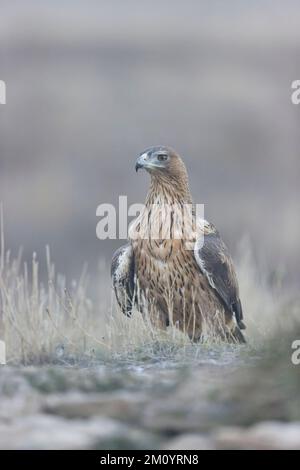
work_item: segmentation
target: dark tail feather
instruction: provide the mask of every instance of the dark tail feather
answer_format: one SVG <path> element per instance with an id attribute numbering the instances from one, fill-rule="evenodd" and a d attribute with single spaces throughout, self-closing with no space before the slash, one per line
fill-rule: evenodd
<path id="1" fill-rule="evenodd" d="M 244 322 L 243 321 L 243 314 L 242 307 L 240 299 L 238 299 L 236 303 L 232 304 L 232 309 L 235 315 L 236 321 L 238 325 L 240 330 L 246 329 L 246 326 Z"/>

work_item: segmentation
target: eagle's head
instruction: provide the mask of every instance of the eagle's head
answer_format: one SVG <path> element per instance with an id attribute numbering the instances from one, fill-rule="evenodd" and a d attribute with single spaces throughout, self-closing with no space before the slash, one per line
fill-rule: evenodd
<path id="1" fill-rule="evenodd" d="M 186 178 L 187 174 L 185 166 L 181 158 L 174 149 L 164 146 L 155 146 L 146 149 L 140 154 L 136 161 L 135 168 L 137 172 L 140 169 L 144 169 L 148 171 L 153 177 L 161 177 L 159 176 L 168 177 L 178 180 L 182 178 Z"/>

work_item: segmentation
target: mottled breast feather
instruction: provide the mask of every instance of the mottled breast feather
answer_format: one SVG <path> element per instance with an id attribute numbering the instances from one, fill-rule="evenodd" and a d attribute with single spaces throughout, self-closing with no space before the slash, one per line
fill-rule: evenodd
<path id="1" fill-rule="evenodd" d="M 245 329 L 245 325 L 243 322 L 243 315 L 241 303 L 239 296 L 239 290 L 237 278 L 231 257 L 225 244 L 222 240 L 217 230 L 212 230 L 210 233 L 204 232 L 204 237 L 196 241 L 195 245 L 194 254 L 198 265 L 202 273 L 206 275 L 210 285 L 217 293 L 222 301 L 227 310 L 231 311 L 235 316 L 238 325 L 240 329 Z"/>
<path id="2" fill-rule="evenodd" d="M 134 300 L 134 255 L 131 243 L 128 243 L 117 250 L 113 256 L 111 266 L 111 276 L 116 298 L 119 305 L 123 313 L 128 316 L 131 316 Z"/>

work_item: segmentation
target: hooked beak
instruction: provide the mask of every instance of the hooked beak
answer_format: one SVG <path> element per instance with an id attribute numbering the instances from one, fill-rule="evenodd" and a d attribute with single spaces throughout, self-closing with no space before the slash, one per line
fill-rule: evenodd
<path id="1" fill-rule="evenodd" d="M 146 163 L 146 159 L 147 161 L 148 155 L 145 153 L 138 157 L 136 161 L 135 168 L 136 172 L 140 169 L 144 168 L 144 167 Z"/>
<path id="2" fill-rule="evenodd" d="M 137 161 L 135 165 L 135 170 L 137 173 L 139 169 L 143 168 L 143 165 Z"/>

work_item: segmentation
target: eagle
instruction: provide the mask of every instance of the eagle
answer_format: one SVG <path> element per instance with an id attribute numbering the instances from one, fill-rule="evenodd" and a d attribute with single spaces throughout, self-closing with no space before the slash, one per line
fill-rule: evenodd
<path id="1" fill-rule="evenodd" d="M 227 248 L 215 226 L 197 215 L 190 191 L 187 171 L 182 159 L 174 149 L 164 146 L 154 146 L 143 151 L 136 160 L 135 170 L 144 169 L 150 174 L 151 180 L 145 204 L 136 219 L 130 224 L 128 232 L 128 242 L 114 253 L 111 265 L 112 283 L 118 305 L 126 316 L 131 317 L 134 308 L 150 321 L 155 328 L 164 329 L 172 325 L 188 335 L 192 341 L 202 341 L 209 335 L 214 338 L 237 343 L 245 343 L 245 338 L 242 332 L 245 327 L 237 277 L 232 259 Z M 186 207 L 191 209 L 183 211 Z"/>

